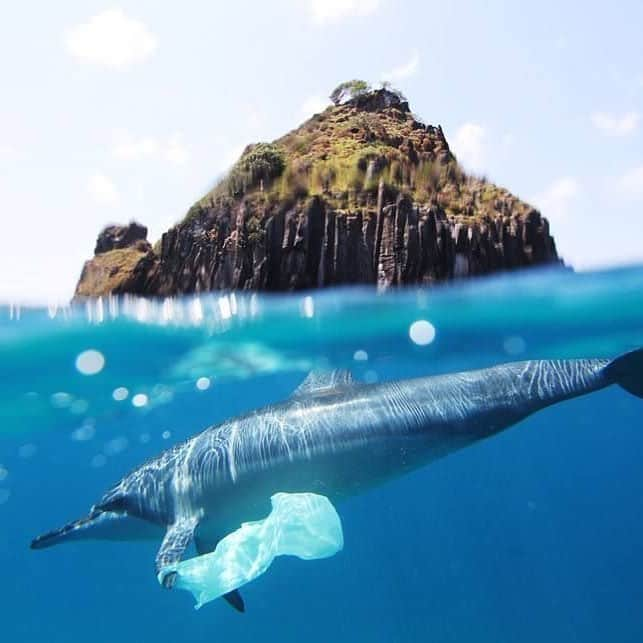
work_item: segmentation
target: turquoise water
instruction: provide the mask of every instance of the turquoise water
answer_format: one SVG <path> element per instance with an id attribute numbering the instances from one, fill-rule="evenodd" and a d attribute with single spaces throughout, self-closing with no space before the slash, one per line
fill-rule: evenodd
<path id="1" fill-rule="evenodd" d="M 306 562 L 281 557 L 266 574 L 244 589 L 247 613 L 240 616 L 220 600 L 194 612 L 189 594 L 160 590 L 153 569 L 158 543 L 72 543 L 41 551 L 28 550 L 32 537 L 82 515 L 123 474 L 168 446 L 229 416 L 287 397 L 311 368 L 349 367 L 359 381 L 379 381 L 462 370 L 529 358 L 611 357 L 643 345 L 643 267 L 595 274 L 548 271 L 469 282 L 449 288 L 384 292 L 347 289 L 284 297 L 216 295 L 158 302 L 127 299 L 98 301 L 72 308 L 0 306 L 0 561 L 4 582 L 0 594 L 3 641 L 269 641 L 316 642 L 507 641 L 643 641 L 643 402 L 615 387 L 550 408 L 503 433 L 339 506 L 346 548 L 332 559 Z"/>

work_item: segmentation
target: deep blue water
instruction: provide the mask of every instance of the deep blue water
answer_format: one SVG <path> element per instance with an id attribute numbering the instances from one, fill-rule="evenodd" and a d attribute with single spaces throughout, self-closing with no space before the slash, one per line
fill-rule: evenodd
<path id="1" fill-rule="evenodd" d="M 195 612 L 190 594 L 159 589 L 153 563 L 158 543 L 74 543 L 37 552 L 27 548 L 32 537 L 82 515 L 123 474 L 169 445 L 227 417 L 288 396 L 312 367 L 351 367 L 357 379 L 374 381 L 461 370 L 528 358 L 610 357 L 643 345 L 643 267 L 598 274 L 530 273 L 430 290 L 381 293 L 352 289 L 280 298 L 210 296 L 162 303 L 127 300 L 98 302 L 72 309 L 0 307 L 0 608 L 1 641 L 42 642 L 185 641 L 374 642 L 459 641 L 476 642 L 641 642 L 643 633 L 643 402 L 615 387 L 547 409 L 510 430 L 339 506 L 345 534 L 345 550 L 332 559 L 308 562 L 280 557 L 266 574 L 243 589 L 248 613 L 240 616 L 220 600 Z M 107 360 L 98 375 L 84 375 L 75 368 L 76 356 L 91 348 Z M 424 347 L 409 339 L 409 326 L 419 319 L 432 323 L 436 339 Z M 116 402 L 111 393 L 120 386 L 128 388 L 128 399 Z M 146 405 L 137 408 L 130 402 L 137 393 L 147 395 Z M 211 386 L 201 392 L 194 384 L 206 376 Z"/>

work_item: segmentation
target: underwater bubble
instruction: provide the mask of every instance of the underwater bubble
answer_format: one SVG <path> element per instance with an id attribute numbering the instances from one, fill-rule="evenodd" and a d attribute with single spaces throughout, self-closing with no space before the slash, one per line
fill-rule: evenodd
<path id="1" fill-rule="evenodd" d="M 526 342 L 522 337 L 518 336 L 510 336 L 505 339 L 503 343 L 503 347 L 505 351 L 508 355 L 517 355 L 523 353 L 526 349 Z"/>
<path id="2" fill-rule="evenodd" d="M 301 305 L 301 315 L 307 318 L 312 318 L 314 315 L 314 301 L 312 296 L 307 296 L 302 299 Z"/>
<path id="3" fill-rule="evenodd" d="M 91 459 L 90 463 L 92 467 L 97 468 L 103 467 L 106 464 L 107 460 L 106 456 L 102 454 L 97 454 Z"/>
<path id="4" fill-rule="evenodd" d="M 150 316 L 150 310 L 151 304 L 146 299 L 140 298 L 135 301 L 134 310 L 134 314 L 137 320 L 142 323 L 146 322 Z"/>
<path id="5" fill-rule="evenodd" d="M 163 404 L 172 401 L 174 395 L 172 389 L 165 385 L 161 384 L 157 384 L 152 388 L 151 395 L 152 398 L 155 403 Z"/>
<path id="6" fill-rule="evenodd" d="M 202 305 L 200 300 L 197 296 L 197 298 L 193 299 L 189 307 L 189 315 L 191 320 L 193 324 L 198 325 L 203 321 L 204 317 Z"/>
<path id="7" fill-rule="evenodd" d="M 105 455 L 110 456 L 116 455 L 122 452 L 128 448 L 129 442 L 127 438 L 123 436 L 120 436 L 111 440 L 106 443 L 103 450 Z"/>
<path id="8" fill-rule="evenodd" d="M 70 406 L 72 401 L 72 396 L 65 392 L 57 392 L 51 395 L 50 400 L 52 405 L 57 408 L 66 408 Z"/>
<path id="9" fill-rule="evenodd" d="M 165 384 L 155 384 L 152 388 L 152 395 L 156 397 L 158 397 L 165 394 L 166 393 L 170 390 Z"/>
<path id="10" fill-rule="evenodd" d="M 124 401 L 128 397 L 129 393 L 128 389 L 124 387 L 118 387 L 113 391 L 112 396 L 115 401 Z"/>
<path id="11" fill-rule="evenodd" d="M 36 453 L 37 449 L 36 445 L 32 443 L 27 443 L 18 448 L 18 453 L 19 457 L 26 459 L 30 458 Z"/>
<path id="12" fill-rule="evenodd" d="M 164 404 L 171 402 L 174 396 L 172 390 L 166 387 L 163 387 L 158 394 L 156 398 L 156 402 Z"/>
<path id="13" fill-rule="evenodd" d="M 161 309 L 161 323 L 166 324 L 174 319 L 174 313 L 175 309 L 173 300 L 169 298 L 164 298 Z"/>
<path id="14" fill-rule="evenodd" d="M 258 315 L 260 311 L 258 296 L 254 293 L 250 296 L 249 307 L 249 313 L 252 318 Z"/>
<path id="15" fill-rule="evenodd" d="M 364 373 L 364 381 L 369 384 L 375 383 L 377 382 L 379 378 L 377 372 L 373 370 L 369 370 Z"/>
<path id="16" fill-rule="evenodd" d="M 0 465 L 0 481 L 2 481 L 6 479 L 8 475 L 9 472 L 8 471 L 4 466 Z"/>
<path id="17" fill-rule="evenodd" d="M 7 489 L 0 489 L 0 505 L 5 504 L 8 500 L 10 496 L 10 491 Z"/>
<path id="18" fill-rule="evenodd" d="M 232 315 L 231 307 L 230 306 L 230 302 L 227 296 L 221 296 L 218 301 L 219 311 L 221 319 L 225 320 L 229 319 Z"/>
<path id="19" fill-rule="evenodd" d="M 70 407 L 71 414 L 80 415 L 86 413 L 89 407 L 89 403 L 86 400 L 80 399 L 73 401 Z"/>
<path id="20" fill-rule="evenodd" d="M 409 332 L 409 338 L 416 344 L 422 346 L 428 345 L 435 339 L 436 333 L 435 327 L 427 320 L 417 320 L 410 325 Z"/>
<path id="21" fill-rule="evenodd" d="M 150 442 L 151 437 L 149 433 L 145 432 L 140 434 L 139 438 L 139 442 L 142 444 L 146 444 Z"/>
<path id="22" fill-rule="evenodd" d="M 117 318 L 119 314 L 119 301 L 117 297 L 110 295 L 108 299 L 108 308 L 110 316 L 113 319 Z"/>
<path id="23" fill-rule="evenodd" d="M 132 397 L 132 405 L 138 408 L 143 407 L 148 404 L 148 396 L 143 393 L 138 393 Z"/>
<path id="24" fill-rule="evenodd" d="M 95 434 L 95 428 L 92 423 L 87 423 L 74 430 L 71 434 L 71 440 L 82 442 L 91 440 Z"/>
<path id="25" fill-rule="evenodd" d="M 356 350 L 352 358 L 356 361 L 367 361 L 368 359 L 368 354 L 366 351 L 362 350 Z"/>
<path id="26" fill-rule="evenodd" d="M 102 353 L 94 349 L 91 349 L 84 351 L 77 356 L 75 364 L 78 371 L 84 375 L 95 375 L 102 371 L 105 365 L 105 358 Z"/>
<path id="27" fill-rule="evenodd" d="M 162 434 L 162 438 L 165 440 L 169 439 L 171 437 L 171 433 L 169 430 L 165 430 Z"/>
<path id="28" fill-rule="evenodd" d="M 198 378 L 195 385 L 198 390 L 203 391 L 207 390 L 210 386 L 211 383 L 209 378 L 207 377 L 202 377 Z"/>

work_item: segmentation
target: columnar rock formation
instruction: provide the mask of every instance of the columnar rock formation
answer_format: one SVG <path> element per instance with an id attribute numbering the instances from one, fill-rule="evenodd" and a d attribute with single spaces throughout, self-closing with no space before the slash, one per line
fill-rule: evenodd
<path id="1" fill-rule="evenodd" d="M 450 222 L 440 207 L 422 207 L 402 198 L 376 212 L 339 212 L 325 208 L 323 200 L 315 198 L 303 207 L 276 214 L 267 220 L 263 240 L 251 242 L 242 217 L 221 219 L 215 227 L 208 221 L 193 221 L 188 225 L 175 227 L 163 235 L 159 257 L 138 242 L 130 248 L 125 260 L 118 250 L 98 254 L 85 265 L 77 291 L 79 296 L 129 292 L 144 295 L 168 295 L 226 289 L 285 291 L 345 284 L 376 284 L 380 287 L 431 283 L 548 263 L 558 263 L 555 245 L 546 220 L 534 209 L 524 217 L 497 216 L 487 221 L 467 223 Z"/>

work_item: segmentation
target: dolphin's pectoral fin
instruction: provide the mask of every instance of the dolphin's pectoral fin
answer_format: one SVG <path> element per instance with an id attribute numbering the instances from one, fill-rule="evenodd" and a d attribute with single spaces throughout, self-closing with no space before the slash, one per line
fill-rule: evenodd
<path id="1" fill-rule="evenodd" d="M 198 518 L 188 518 L 178 520 L 173 524 L 169 526 L 157 555 L 155 563 L 156 567 L 157 575 L 162 575 L 165 567 L 176 562 L 180 561 L 187 547 L 193 539 L 195 529 L 198 523 Z M 170 572 L 162 576 L 162 584 L 166 589 L 171 589 L 175 582 L 176 576 L 176 572 Z"/>
<path id="2" fill-rule="evenodd" d="M 172 589 L 176 582 L 177 572 L 169 572 L 162 579 L 161 583 L 164 589 Z"/>
<path id="3" fill-rule="evenodd" d="M 242 596 L 238 589 L 223 595 L 223 597 L 229 605 L 230 605 L 237 611 L 241 613 L 245 613 L 245 604 Z"/>
<path id="4" fill-rule="evenodd" d="M 244 600 L 239 590 L 234 590 L 225 594 L 224 594 L 222 598 L 237 611 L 241 613 L 245 613 L 245 605 Z M 217 542 L 210 542 L 198 536 L 195 539 L 195 544 L 198 555 L 201 555 L 209 553 L 215 550 Z"/>

